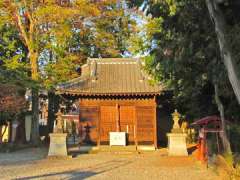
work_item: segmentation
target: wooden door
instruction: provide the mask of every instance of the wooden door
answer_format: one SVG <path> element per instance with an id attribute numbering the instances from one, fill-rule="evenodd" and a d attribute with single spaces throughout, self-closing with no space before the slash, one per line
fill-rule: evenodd
<path id="1" fill-rule="evenodd" d="M 135 122 L 135 107 L 133 106 L 120 106 L 119 112 L 120 114 L 120 131 L 123 132 L 127 132 L 128 134 L 128 143 L 133 144 L 135 141 L 134 135 L 134 131 L 135 127 L 134 128 Z"/>
<path id="2" fill-rule="evenodd" d="M 137 121 L 137 138 L 138 144 L 153 144 L 154 142 L 154 137 L 155 137 L 154 133 L 156 133 L 154 129 L 154 114 L 155 112 L 153 107 L 137 107 L 136 111 Z"/>
<path id="3" fill-rule="evenodd" d="M 116 131 L 116 112 L 117 110 L 115 106 L 101 106 L 100 124 L 100 138 L 101 142 L 108 142 L 109 140 L 109 132 L 113 132 Z"/>

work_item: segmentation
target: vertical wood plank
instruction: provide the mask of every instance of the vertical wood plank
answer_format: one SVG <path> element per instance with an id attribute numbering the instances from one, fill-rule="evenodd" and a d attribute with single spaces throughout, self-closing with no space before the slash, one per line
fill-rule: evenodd
<path id="1" fill-rule="evenodd" d="M 100 134 L 101 130 L 100 132 L 101 124 L 101 109 L 99 105 L 98 107 L 98 139 L 97 146 L 100 147 L 101 137 L 101 132 Z"/>
<path id="2" fill-rule="evenodd" d="M 134 126 L 134 137 L 136 149 L 137 151 L 138 144 L 137 131 L 137 126 L 138 122 L 136 121 L 138 121 L 137 114 L 137 106 L 135 106 L 135 112 L 134 117 L 135 115 Z"/>
<path id="3" fill-rule="evenodd" d="M 101 115 L 100 122 L 101 122 L 100 127 L 101 141 L 108 142 L 109 140 L 109 132 L 117 131 L 116 130 L 116 107 L 114 106 L 101 106 L 101 112 L 100 117 Z"/>
<path id="4" fill-rule="evenodd" d="M 119 105 L 117 102 L 116 107 L 116 131 L 119 132 L 120 132 L 120 116 L 119 109 Z"/>
<path id="5" fill-rule="evenodd" d="M 130 143 L 134 143 L 135 145 L 134 133 L 135 117 L 135 107 L 133 106 L 120 106 L 119 110 L 120 116 L 120 131 L 123 132 L 127 132 L 128 134 L 128 142 Z"/>

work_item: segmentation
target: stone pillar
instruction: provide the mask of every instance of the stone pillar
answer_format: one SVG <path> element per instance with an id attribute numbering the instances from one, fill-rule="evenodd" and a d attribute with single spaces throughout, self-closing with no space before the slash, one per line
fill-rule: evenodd
<path id="1" fill-rule="evenodd" d="M 173 128 L 170 133 L 167 134 L 168 140 L 168 155 L 171 156 L 187 156 L 188 154 L 187 150 L 187 146 L 186 142 L 187 134 L 182 132 L 182 131 L 178 123 L 180 118 L 180 114 L 179 114 L 176 109 L 175 112 L 172 114 L 174 123 Z"/>
<path id="2" fill-rule="evenodd" d="M 15 142 L 16 138 L 17 130 L 18 125 L 19 125 L 17 121 L 13 121 L 12 126 L 11 140 L 11 142 Z"/>
<path id="3" fill-rule="evenodd" d="M 67 134 L 65 133 L 51 133 L 50 135 L 49 133 L 50 139 L 50 145 L 49 149 L 48 156 L 67 156 L 67 147 L 66 142 Z"/>
<path id="4" fill-rule="evenodd" d="M 169 133 L 167 134 L 168 138 L 168 155 L 171 156 L 186 156 L 188 155 L 186 141 L 187 134 L 185 133 Z"/>

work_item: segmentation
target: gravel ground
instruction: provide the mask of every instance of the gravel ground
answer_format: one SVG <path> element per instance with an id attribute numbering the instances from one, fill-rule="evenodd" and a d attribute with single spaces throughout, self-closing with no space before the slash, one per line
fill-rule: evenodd
<path id="1" fill-rule="evenodd" d="M 32 179 L 50 179 L 48 180 L 62 179 L 75 180 L 73 179 L 108 180 L 146 180 L 191 180 L 217 180 L 221 179 L 211 170 L 197 162 L 193 156 L 185 157 L 168 157 L 165 150 L 155 151 L 157 152 L 140 153 L 142 154 L 124 152 L 120 153 L 113 153 L 83 154 L 73 158 L 46 158 L 47 149 L 28 149 L 13 153 L 3 154 L 0 153 L 0 180 L 15 179 L 25 180 Z"/>

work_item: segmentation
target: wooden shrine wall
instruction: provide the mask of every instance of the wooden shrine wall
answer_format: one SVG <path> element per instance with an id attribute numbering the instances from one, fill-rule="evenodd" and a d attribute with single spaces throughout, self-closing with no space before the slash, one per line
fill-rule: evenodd
<path id="1" fill-rule="evenodd" d="M 136 133 L 135 129 L 136 127 L 135 106 L 120 106 L 120 130 L 128 133 L 128 138 L 129 144 L 134 144 L 135 142 L 135 134 L 133 133 Z"/>
<path id="2" fill-rule="evenodd" d="M 116 107 L 114 106 L 100 106 L 100 122 L 99 126 L 100 130 L 100 141 L 103 142 L 108 142 L 109 140 L 109 132 L 112 132 L 116 131 Z"/>
<path id="3" fill-rule="evenodd" d="M 154 139 L 156 131 L 155 132 L 154 125 L 154 114 L 155 112 L 153 107 L 138 107 L 136 108 L 137 120 L 137 136 L 138 144 L 152 144 L 154 143 Z"/>
<path id="4" fill-rule="evenodd" d="M 109 144 L 109 132 L 113 132 L 116 131 L 117 124 L 116 117 L 119 112 L 120 131 L 124 132 L 128 132 L 128 138 L 129 144 L 152 144 L 156 145 L 156 132 L 157 134 L 156 125 L 156 104 L 154 98 L 152 99 L 128 99 L 124 100 L 120 99 L 107 100 L 97 99 L 80 99 L 80 123 L 84 126 L 88 125 L 91 126 L 89 135 L 91 139 L 96 144 L 98 140 L 102 142 L 99 144 Z M 83 134 L 87 134 L 84 131 Z"/>

